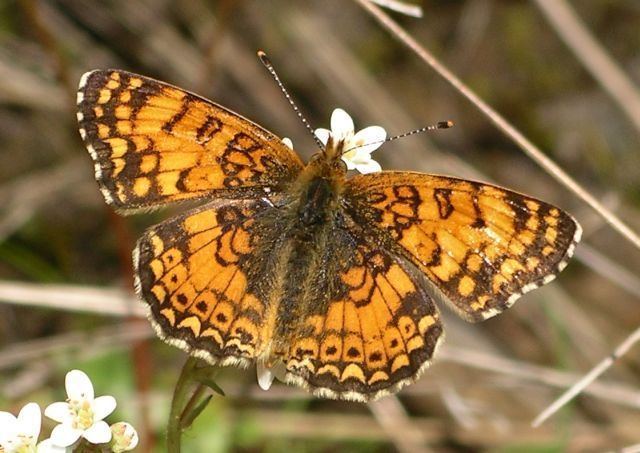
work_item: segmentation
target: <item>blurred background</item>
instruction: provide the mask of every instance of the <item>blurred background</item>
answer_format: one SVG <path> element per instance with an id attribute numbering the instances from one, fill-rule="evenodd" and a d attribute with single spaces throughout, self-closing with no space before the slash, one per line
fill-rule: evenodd
<path id="1" fill-rule="evenodd" d="M 456 128 L 390 142 L 374 154 L 385 169 L 417 170 L 495 182 L 556 204 L 573 213 L 585 228 L 584 239 L 570 265 L 554 283 L 524 296 L 514 308 L 482 324 L 467 324 L 443 308 L 447 340 L 434 364 L 418 382 L 394 396 L 369 405 L 315 399 L 299 389 L 276 383 L 267 393 L 257 387 L 254 369 L 224 368 L 216 380 L 227 396 L 216 396 L 184 438 L 184 451 L 401 451 L 602 451 L 640 443 L 640 348 L 630 350 L 602 379 L 536 430 L 529 424 L 540 411 L 640 325 L 640 252 L 610 228 L 602 218 L 537 166 L 453 88 L 379 26 L 355 1 L 159 0 L 1 0 L 0 13 L 0 409 L 16 412 L 28 400 L 45 405 L 64 398 L 64 374 L 75 367 L 91 375 L 97 394 L 114 394 L 120 405 L 109 421 L 128 420 L 142 436 L 141 451 L 161 451 L 171 394 L 185 354 L 155 339 L 132 292 L 130 252 L 141 231 L 178 211 L 172 208 L 122 219 L 105 205 L 93 177 L 93 166 L 76 130 L 75 91 L 81 74 L 95 68 L 121 68 L 164 80 L 212 99 L 290 139 L 306 161 L 316 147 L 255 55 L 258 49 L 266 50 L 292 95 L 314 127 L 328 127 L 331 110 L 340 106 L 353 115 L 357 128 L 380 124 L 392 135 L 444 120 L 454 120 Z M 638 231 L 640 227 L 640 124 L 631 109 L 639 94 L 632 84 L 625 103 L 614 98 L 557 31 L 571 26 L 570 20 L 555 11 L 565 0 L 436 0 L 421 2 L 425 18 L 417 19 L 388 13 L 596 197 Z M 640 3 L 634 0 L 572 1 L 576 13 L 626 78 L 640 80 Z"/>

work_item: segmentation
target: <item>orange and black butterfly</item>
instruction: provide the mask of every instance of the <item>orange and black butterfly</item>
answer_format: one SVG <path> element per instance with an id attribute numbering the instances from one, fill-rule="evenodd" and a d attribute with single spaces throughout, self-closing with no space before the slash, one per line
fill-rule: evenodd
<path id="1" fill-rule="evenodd" d="M 445 300 L 466 321 L 482 321 L 510 307 L 519 296 L 552 280 L 567 263 L 580 236 L 580 226 L 569 214 L 545 202 L 486 183 L 405 171 L 384 171 L 350 177 L 343 159 L 344 141 L 334 137 L 305 165 L 286 143 L 260 126 L 206 99 L 159 81 L 118 70 L 98 70 L 83 75 L 78 92 L 79 130 L 94 162 L 96 179 L 107 203 L 124 214 L 180 201 L 202 199 L 203 205 L 148 229 L 134 250 L 137 293 L 149 307 L 151 320 L 161 339 L 213 364 L 282 363 L 286 369 L 285 381 L 303 386 L 319 396 L 367 401 L 395 391 L 415 380 L 428 365 L 444 334 L 435 299 Z"/>

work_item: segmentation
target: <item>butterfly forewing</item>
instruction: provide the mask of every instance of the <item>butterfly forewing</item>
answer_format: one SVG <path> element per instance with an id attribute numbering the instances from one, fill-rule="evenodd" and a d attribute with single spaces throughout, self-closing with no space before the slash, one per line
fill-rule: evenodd
<path id="1" fill-rule="evenodd" d="M 299 157 L 273 134 L 236 114 L 207 100 L 170 85 L 145 77 L 117 70 L 97 70 L 83 75 L 78 92 L 78 118 L 81 135 L 94 161 L 96 178 L 107 202 L 122 211 L 133 211 L 175 201 L 213 196 L 239 198 L 258 193 L 264 189 L 276 191 L 294 179 L 302 167 Z"/>
<path id="2" fill-rule="evenodd" d="M 475 321 L 488 318 L 506 309 L 521 295 L 552 280 L 567 263 L 581 234 L 580 227 L 572 217 L 562 210 L 544 202 L 495 186 L 447 177 L 408 172 L 382 172 L 353 177 L 347 183 L 344 201 L 345 210 L 360 224 L 377 232 L 389 247 L 409 259 L 425 274 L 436 289 L 464 318 Z"/>

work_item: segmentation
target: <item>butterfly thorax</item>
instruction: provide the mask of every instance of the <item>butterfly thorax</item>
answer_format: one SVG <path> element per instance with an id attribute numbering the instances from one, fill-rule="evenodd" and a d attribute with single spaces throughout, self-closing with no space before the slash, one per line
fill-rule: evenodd
<path id="1" fill-rule="evenodd" d="M 292 185 L 287 202 L 283 203 L 277 217 L 267 221 L 264 230 L 269 239 L 264 243 L 279 244 L 269 252 L 270 256 L 279 256 L 278 264 L 272 268 L 273 281 L 267 289 L 272 315 L 273 343 L 267 346 L 267 355 L 280 355 L 288 353 L 284 348 L 292 342 L 291 334 L 300 330 L 300 321 L 312 314 L 326 309 L 330 294 L 334 292 L 333 283 L 324 276 L 328 273 L 334 274 L 343 264 L 340 250 L 336 250 L 343 220 L 340 203 L 346 180 L 347 168 L 339 157 L 340 145 L 314 155 Z M 344 243 L 343 250 L 348 248 Z"/>
<path id="2" fill-rule="evenodd" d="M 338 207 L 339 198 L 342 192 L 346 178 L 346 166 L 339 157 L 341 153 L 342 141 L 338 142 L 334 147 L 331 138 L 326 149 L 314 155 L 308 164 L 301 173 L 294 184 L 293 192 L 296 196 L 297 219 L 303 228 L 307 229 L 320 224 L 329 220 Z"/>

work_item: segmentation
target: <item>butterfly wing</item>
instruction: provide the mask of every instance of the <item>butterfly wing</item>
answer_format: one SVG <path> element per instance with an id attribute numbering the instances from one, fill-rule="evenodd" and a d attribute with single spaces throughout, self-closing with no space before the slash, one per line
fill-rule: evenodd
<path id="1" fill-rule="evenodd" d="M 276 136 L 246 119 L 203 98 L 170 85 L 145 77 L 118 70 L 96 70 L 82 76 L 78 93 L 78 118 L 81 136 L 94 161 L 95 175 L 107 203 L 124 212 L 156 207 L 166 203 L 209 196 L 240 198 L 280 189 L 295 177 L 302 167 L 299 157 Z"/>
<path id="2" fill-rule="evenodd" d="M 272 205 L 265 200 L 218 200 L 168 220 L 149 229 L 139 241 L 134 251 L 134 263 L 136 270 L 136 290 L 140 298 L 149 305 L 149 316 L 159 336 L 166 341 L 212 363 L 246 365 L 259 354 L 272 335 L 273 325 L 268 319 L 268 307 L 266 301 L 254 289 L 262 283 L 264 272 L 249 273 L 246 268 L 257 269 L 256 261 L 265 260 L 259 251 L 266 246 L 255 229 L 256 222 L 271 211 Z"/>
<path id="3" fill-rule="evenodd" d="M 280 356 L 287 370 L 286 380 L 309 389 L 318 396 L 361 401 L 368 401 L 396 391 L 416 379 L 427 366 L 442 336 L 442 327 L 436 307 L 425 285 L 424 278 L 405 258 L 391 255 L 376 244 L 375 238 L 355 226 L 335 225 L 322 246 L 306 252 L 318 257 L 302 289 L 305 294 L 286 321 L 287 336 L 283 339 L 276 338 L 276 343 L 282 343 L 285 349 Z"/>
<path id="4" fill-rule="evenodd" d="M 565 267 L 581 235 L 581 227 L 570 215 L 560 209 L 539 200 L 495 186 L 447 177 L 408 172 L 383 172 L 356 176 L 348 181 L 343 200 L 344 208 L 363 228 L 372 230 L 388 249 L 393 250 L 410 260 L 427 276 L 436 292 L 451 304 L 461 316 L 470 321 L 479 321 L 495 315 L 512 305 L 521 295 L 550 281 Z"/>

